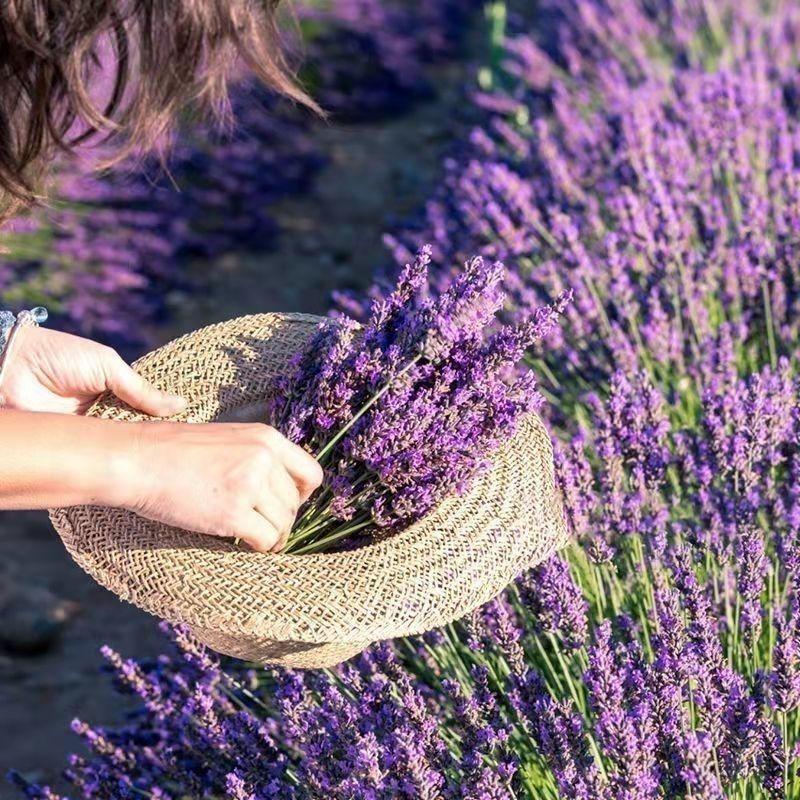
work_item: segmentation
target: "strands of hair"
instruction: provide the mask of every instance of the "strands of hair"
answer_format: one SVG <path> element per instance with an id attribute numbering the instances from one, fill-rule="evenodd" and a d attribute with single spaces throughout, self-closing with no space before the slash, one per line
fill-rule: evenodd
<path id="1" fill-rule="evenodd" d="M 46 166 L 59 151 L 70 152 L 88 140 L 107 142 L 110 155 L 99 166 L 107 167 L 135 153 L 152 150 L 168 142 L 179 113 L 187 110 L 212 117 L 224 124 L 229 118 L 228 83 L 244 65 L 274 91 L 319 113 L 319 108 L 295 81 L 280 23 L 277 0 L 7 0 L 0 5 L 0 222 L 42 199 L 41 180 Z"/>

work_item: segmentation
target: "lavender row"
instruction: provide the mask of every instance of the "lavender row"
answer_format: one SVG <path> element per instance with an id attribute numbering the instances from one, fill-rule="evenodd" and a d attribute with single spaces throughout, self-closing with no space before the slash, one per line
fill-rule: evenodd
<path id="1" fill-rule="evenodd" d="M 335 120 L 367 120 L 404 111 L 416 100 L 433 96 L 435 89 L 426 73 L 427 64 L 456 56 L 464 46 L 466 33 L 475 11 L 483 5 L 482 0 L 442 0 L 421 4 L 398 0 L 380 3 L 373 0 L 326 0 L 320 3 L 309 3 L 299 8 L 298 13 L 308 52 L 305 77 L 311 91 Z"/>
<path id="2" fill-rule="evenodd" d="M 530 361 L 550 377 L 551 415 L 568 515 L 580 546 L 523 580 L 536 613 L 521 616 L 537 635 L 535 654 L 527 656 L 568 714 L 538 744 L 550 776 L 540 781 L 567 797 L 773 797 L 797 796 L 797 665 L 794 632 L 798 587 L 792 547 L 797 535 L 794 494 L 798 445 L 796 368 L 797 326 L 798 130 L 796 96 L 797 9 L 787 5 L 766 18 L 756 7 L 716 7 L 720 17 L 708 20 L 708 4 L 695 6 L 696 16 L 675 26 L 678 8 L 594 3 L 571 3 L 567 12 L 582 23 L 563 29 L 558 50 L 546 51 L 528 34 L 507 43 L 511 89 L 476 98 L 490 115 L 485 129 L 473 131 L 464 159 L 450 164 L 444 190 L 431 202 L 421 228 L 391 241 L 399 254 L 417 237 L 433 239 L 446 262 L 468 248 L 515 263 L 510 287 L 518 296 L 507 313 L 522 315 L 568 285 L 576 292 L 568 323 Z M 606 669 L 632 678 L 601 683 L 602 693 L 592 700 L 593 685 L 603 675 L 590 662 L 598 646 L 606 649 Z M 565 666 L 559 662 L 573 646 L 581 652 Z"/>

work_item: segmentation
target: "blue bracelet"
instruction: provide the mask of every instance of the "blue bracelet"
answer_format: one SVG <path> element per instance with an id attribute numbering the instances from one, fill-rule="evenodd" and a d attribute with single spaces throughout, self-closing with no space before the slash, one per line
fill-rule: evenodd
<path id="1" fill-rule="evenodd" d="M 38 325 L 44 323 L 48 317 L 48 312 L 44 307 L 38 306 L 32 309 L 21 311 L 16 317 L 12 312 L 5 310 L 0 310 L 0 353 L 4 352 L 12 330 L 16 324 L 31 324 Z"/>
<path id="2" fill-rule="evenodd" d="M 21 311 L 16 316 L 8 310 L 0 310 L 0 374 L 1 376 L 9 353 L 13 333 L 17 328 L 29 325 L 37 326 L 47 320 L 48 312 L 44 307 L 38 306 L 28 310 Z"/>
<path id="3" fill-rule="evenodd" d="M 11 331 L 16 321 L 15 315 L 5 309 L 0 312 L 0 352 L 4 351 Z"/>

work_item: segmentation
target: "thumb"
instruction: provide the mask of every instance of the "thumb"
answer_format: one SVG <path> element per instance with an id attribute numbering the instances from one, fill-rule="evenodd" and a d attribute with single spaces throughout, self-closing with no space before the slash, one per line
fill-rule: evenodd
<path id="1" fill-rule="evenodd" d="M 186 405 L 186 400 L 180 396 L 159 390 L 139 375 L 118 356 L 110 366 L 107 378 L 107 388 L 112 391 L 115 395 L 133 408 L 153 416 L 160 416 L 164 417 L 173 415 L 184 409 Z"/>

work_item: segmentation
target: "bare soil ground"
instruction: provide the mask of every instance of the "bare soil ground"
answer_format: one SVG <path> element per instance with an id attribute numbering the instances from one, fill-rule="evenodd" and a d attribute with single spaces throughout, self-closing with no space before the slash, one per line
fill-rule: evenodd
<path id="1" fill-rule="evenodd" d="M 157 334 L 162 341 L 206 324 L 249 313 L 277 310 L 325 313 L 332 289 L 365 287 L 375 268 L 386 260 L 380 239 L 390 219 L 403 218 L 421 206 L 437 180 L 442 156 L 452 139 L 462 99 L 461 90 L 466 77 L 463 63 L 436 69 L 438 96 L 399 118 L 349 126 L 327 125 L 316 132 L 319 148 L 330 157 L 311 193 L 285 200 L 275 211 L 282 233 L 277 251 L 257 256 L 229 256 L 212 265 L 198 265 L 193 268 L 207 287 L 201 292 L 173 298 L 174 319 Z M 77 746 L 68 724 L 76 715 L 95 723 L 121 722 L 127 705 L 111 690 L 107 677 L 100 674 L 98 648 L 106 642 L 127 656 L 155 655 L 163 644 L 154 620 L 94 584 L 68 558 L 43 513 L 7 513 L 0 516 L 0 565 L 6 566 L 14 586 L 46 603 L 46 592 L 69 601 L 76 613 L 53 643 L 40 655 L 19 655 L 0 649 L 0 777 L 13 766 L 34 780 L 57 783 L 67 755 Z M 0 799 L 16 797 L 16 793 L 0 780 Z"/>

